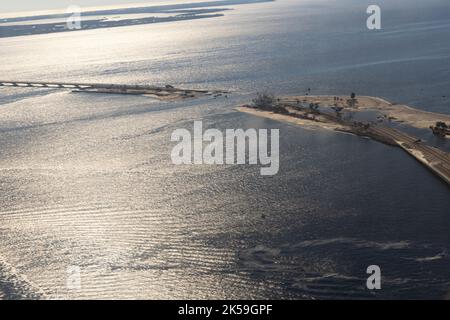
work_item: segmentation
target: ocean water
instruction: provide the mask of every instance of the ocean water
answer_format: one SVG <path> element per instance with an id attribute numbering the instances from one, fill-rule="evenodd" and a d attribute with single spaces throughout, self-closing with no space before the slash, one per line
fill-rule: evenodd
<path id="1" fill-rule="evenodd" d="M 79 94 L 50 89 L 0 88 L 0 298 L 82 299 L 87 298 L 153 299 L 252 298 L 299 299 L 355 298 L 444 298 L 450 289 L 450 206 L 449 187 L 400 150 L 351 135 L 302 128 L 236 112 L 233 106 L 250 100 L 256 91 L 267 89 L 278 95 L 303 93 L 309 87 L 313 94 L 357 94 L 379 96 L 429 111 L 450 113 L 450 41 L 450 4 L 446 1 L 382 1 L 383 31 L 368 31 L 365 25 L 367 1 L 305 1 L 281 0 L 277 2 L 234 6 L 221 18 L 0 39 L 1 79 L 167 84 L 183 87 L 233 90 L 229 98 L 206 98 L 177 102 L 160 102 L 141 96 Z M 272 177 L 261 177 L 257 166 L 174 166 L 171 161 L 171 134 L 176 128 L 192 128 L 194 120 L 202 120 L 205 128 L 280 128 L 280 173 Z M 366 285 L 368 265 L 380 265 L 382 272 L 382 290 L 368 291 Z M 73 266 L 81 271 L 81 288 L 66 286 Z"/>

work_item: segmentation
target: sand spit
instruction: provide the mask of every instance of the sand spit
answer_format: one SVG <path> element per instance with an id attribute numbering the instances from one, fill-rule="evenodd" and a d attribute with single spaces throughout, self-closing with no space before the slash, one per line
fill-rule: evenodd
<path id="1" fill-rule="evenodd" d="M 187 99 L 194 99 L 199 98 L 205 96 L 212 96 L 216 97 L 220 96 L 224 96 L 229 92 L 221 91 L 191 90 L 181 89 L 174 88 L 170 90 L 164 90 L 164 88 L 160 88 L 156 89 L 139 90 L 131 89 L 75 89 L 71 91 L 74 93 L 96 93 L 111 94 L 140 95 L 156 99 L 163 101 L 175 101 Z"/>
<path id="2" fill-rule="evenodd" d="M 370 138 L 388 145 L 400 147 L 410 155 L 450 185 L 450 154 L 442 150 L 428 145 L 420 139 L 386 124 L 393 121 L 404 122 L 417 128 L 426 128 L 439 121 L 450 122 L 450 116 L 421 111 L 402 105 L 394 105 L 380 98 L 368 97 L 361 97 L 354 99 L 332 96 L 298 96 L 296 97 L 286 97 L 275 100 L 269 105 L 263 104 L 258 107 L 249 105 L 237 107 L 236 110 L 257 116 L 299 125 L 307 129 L 324 129 L 347 133 Z M 354 115 L 361 111 L 376 111 L 368 121 L 358 121 Z"/>
<path id="3" fill-rule="evenodd" d="M 323 121 L 317 120 L 310 120 L 299 118 L 294 117 L 290 115 L 275 113 L 271 111 L 267 111 L 261 110 L 254 108 L 250 108 L 245 106 L 235 107 L 235 110 L 246 113 L 251 114 L 255 116 L 267 118 L 280 121 L 296 124 L 301 126 L 307 129 L 319 129 L 321 128 L 331 130 L 339 130 L 343 132 L 347 129 L 345 126 L 330 122 Z"/>
<path id="4" fill-rule="evenodd" d="M 280 99 L 283 102 L 293 102 L 300 101 L 307 104 L 312 103 L 318 103 L 323 106 L 333 106 L 335 105 L 343 107 L 347 110 L 356 112 L 361 111 L 378 111 L 392 121 L 404 123 L 420 129 L 428 129 L 439 121 L 450 123 L 450 115 L 436 113 L 424 111 L 410 107 L 406 105 L 392 103 L 382 98 L 367 96 L 358 96 L 356 99 L 357 103 L 353 106 L 349 106 L 347 103 L 349 96 L 293 96 L 291 97 L 284 97 Z M 338 101 L 334 99 L 338 97 Z"/>

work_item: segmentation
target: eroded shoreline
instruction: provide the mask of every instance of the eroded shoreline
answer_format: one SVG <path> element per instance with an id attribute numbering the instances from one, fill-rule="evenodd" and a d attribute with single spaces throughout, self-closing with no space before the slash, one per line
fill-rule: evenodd
<path id="1" fill-rule="evenodd" d="M 418 110 L 405 105 L 393 104 L 381 98 L 369 97 L 348 98 L 340 96 L 294 96 L 292 97 L 284 97 L 274 100 L 273 105 L 246 105 L 237 107 L 236 110 L 257 116 L 299 125 L 307 129 L 315 129 L 319 128 L 338 132 L 342 132 L 370 138 L 388 145 L 399 147 L 426 167 L 450 186 L 450 154 L 438 148 L 430 146 L 420 139 L 391 126 L 392 122 L 404 123 L 419 129 L 424 129 L 438 122 L 450 122 L 450 116 Z M 355 114 L 367 111 L 376 113 L 370 115 L 375 118 L 368 121 L 355 121 Z M 318 109 L 322 106 L 327 106 L 326 110 Z"/>
<path id="2" fill-rule="evenodd" d="M 353 107 L 347 106 L 348 96 L 334 96 L 324 95 L 322 96 L 298 96 L 284 97 L 279 100 L 282 102 L 291 102 L 299 100 L 304 103 L 318 103 L 322 105 L 327 105 L 332 106 L 336 104 L 348 110 L 356 112 L 365 111 L 376 111 L 386 116 L 386 119 L 390 119 L 391 121 L 404 123 L 419 129 L 427 129 L 432 125 L 439 121 L 450 123 L 450 115 L 435 113 L 421 110 L 402 104 L 392 103 L 382 98 L 369 96 L 359 96 L 356 98 L 357 104 Z M 335 100 L 336 97 L 340 100 Z"/>

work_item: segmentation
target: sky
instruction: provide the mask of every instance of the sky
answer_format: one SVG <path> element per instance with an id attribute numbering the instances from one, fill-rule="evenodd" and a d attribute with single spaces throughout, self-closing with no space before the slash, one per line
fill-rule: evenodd
<path id="1" fill-rule="evenodd" d="M 21 0 L 17 1 L 5 0 L 0 0 L 0 13 L 22 12 L 37 11 L 56 10 L 65 11 L 68 6 L 75 5 L 82 7 L 104 6 L 126 4 L 124 5 L 140 4 L 170 3 L 172 2 L 177 2 L 173 0 L 101 0 L 37 0 L 29 1 Z"/>

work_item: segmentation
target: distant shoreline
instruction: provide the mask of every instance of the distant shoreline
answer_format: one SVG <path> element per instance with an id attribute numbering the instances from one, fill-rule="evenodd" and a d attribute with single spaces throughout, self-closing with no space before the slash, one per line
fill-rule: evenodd
<path id="1" fill-rule="evenodd" d="M 202 19 L 223 17 L 227 11 L 234 10 L 228 6 L 247 5 L 268 2 L 272 2 L 275 0 L 215 0 L 209 1 L 180 3 L 166 4 L 132 7 L 124 7 L 112 9 L 99 8 L 99 9 L 84 10 L 78 13 L 81 20 L 81 28 L 76 28 L 70 29 L 67 25 L 68 18 L 72 17 L 73 13 L 68 12 L 62 13 L 42 14 L 21 16 L 5 18 L 0 18 L 0 38 L 6 38 L 33 35 L 58 33 L 120 27 L 170 22 L 185 21 Z M 145 15 L 145 17 L 133 17 L 133 15 Z M 108 19 L 117 17 L 118 16 L 122 19 Z M 58 20 L 56 21 L 46 21 L 44 20 Z"/>
<path id="2" fill-rule="evenodd" d="M 111 21 L 103 19 L 93 20 L 86 20 L 82 22 L 83 27 L 80 29 L 68 29 L 64 22 L 41 24 L 2 26 L 0 23 L 0 38 L 7 38 L 23 36 L 37 35 L 59 33 L 64 33 L 82 31 L 111 28 L 162 23 L 195 20 L 222 17 L 225 15 L 217 12 L 217 14 L 203 14 L 183 15 L 179 15 L 167 17 L 152 17 L 137 19 L 124 19 L 116 21 L 112 20 Z"/>

